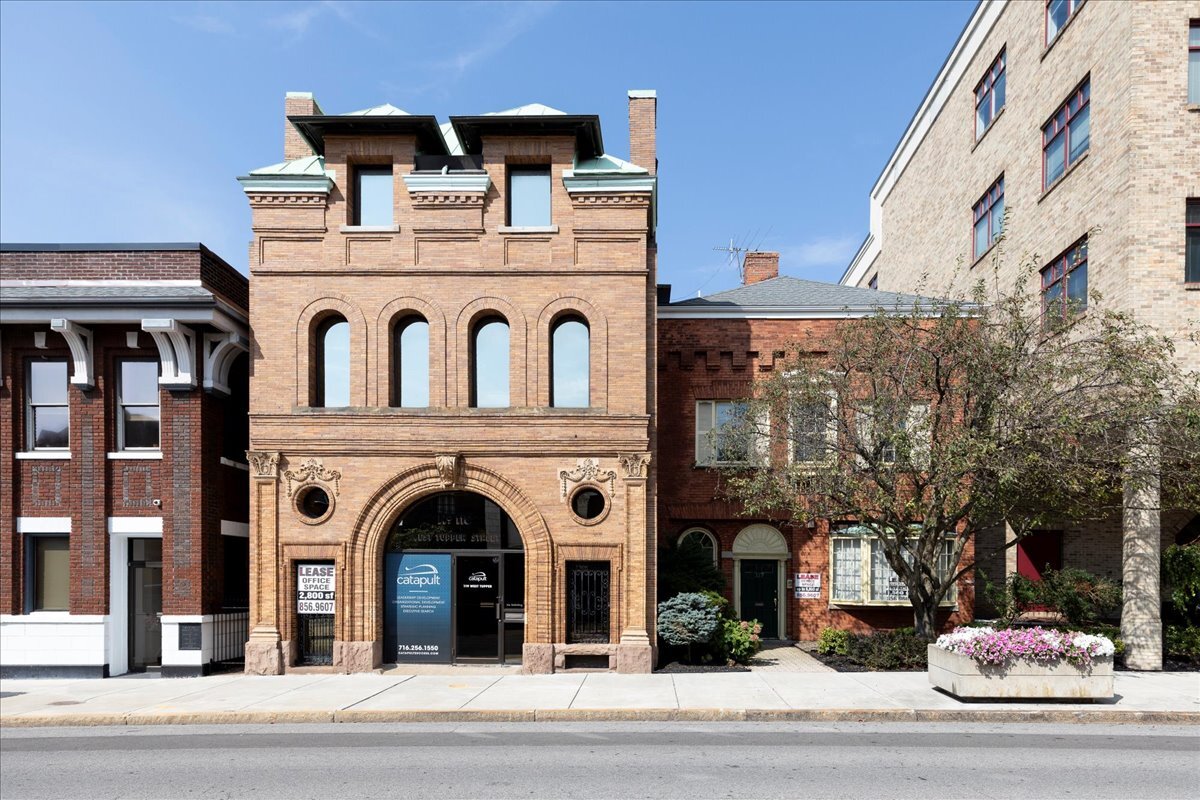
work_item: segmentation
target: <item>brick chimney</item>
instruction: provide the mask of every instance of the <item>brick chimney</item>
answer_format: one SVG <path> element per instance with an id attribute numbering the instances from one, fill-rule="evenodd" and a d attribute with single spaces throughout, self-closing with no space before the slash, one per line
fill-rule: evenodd
<path id="1" fill-rule="evenodd" d="M 310 92 L 287 92 L 285 98 L 285 117 L 284 160 L 289 161 L 314 155 L 314 151 L 289 121 L 287 117 L 294 116 L 319 115 L 323 113 Z"/>
<path id="2" fill-rule="evenodd" d="M 634 164 L 648 169 L 651 175 L 657 174 L 656 138 L 656 106 L 657 102 L 655 90 L 628 90 L 629 114 L 630 161 Z"/>
<path id="3" fill-rule="evenodd" d="M 746 253 L 743 265 L 743 286 L 778 277 L 779 273 L 779 252 L 764 252 L 752 251 Z"/>

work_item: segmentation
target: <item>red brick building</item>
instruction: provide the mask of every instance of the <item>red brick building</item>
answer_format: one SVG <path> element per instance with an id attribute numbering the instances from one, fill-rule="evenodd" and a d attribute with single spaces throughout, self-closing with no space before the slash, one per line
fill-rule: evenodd
<path id="1" fill-rule="evenodd" d="M 0 672 L 5 676 L 103 676 L 161 668 L 163 675 L 200 675 L 221 660 L 240 658 L 246 637 L 248 584 L 247 357 L 248 280 L 201 244 L 4 245 L 0 250 L 0 521 Z"/>
<path id="2" fill-rule="evenodd" d="M 726 594 L 742 618 L 758 618 L 764 625 L 763 637 L 813 641 L 826 626 L 860 631 L 913 625 L 912 608 L 879 549 L 844 520 L 820 520 L 812 527 L 797 527 L 780 521 L 744 517 L 738 504 L 727 499 L 719 488 L 719 457 L 708 443 L 709 431 L 719 425 L 739 399 L 752 396 L 755 378 L 773 372 L 778 355 L 794 342 L 805 340 L 817 344 L 839 324 L 875 313 L 878 306 L 896 302 L 911 303 L 914 298 L 865 288 L 847 287 L 779 276 L 778 253 L 747 253 L 742 287 L 717 294 L 670 303 L 661 297 L 658 309 L 658 526 L 660 547 L 674 547 L 687 536 L 711 553 L 726 580 Z M 945 604 L 947 625 L 972 618 L 974 597 L 970 579 L 959 583 L 954 602 Z"/>

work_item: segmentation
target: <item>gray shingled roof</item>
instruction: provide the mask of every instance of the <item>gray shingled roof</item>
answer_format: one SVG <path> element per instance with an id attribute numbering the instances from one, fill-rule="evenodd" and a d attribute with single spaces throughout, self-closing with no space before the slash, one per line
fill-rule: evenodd
<path id="1" fill-rule="evenodd" d="M 112 303 L 147 301 L 154 302 L 179 302 L 190 303 L 213 300 L 213 292 L 202 286 L 150 285 L 132 283 L 128 286 L 114 285 L 0 286 L 0 304 L 25 305 L 36 302 L 85 302 L 96 305 Z"/>
<path id="2" fill-rule="evenodd" d="M 786 276 L 780 276 L 771 279 L 702 297 L 672 302 L 669 307 L 754 308 L 819 308 L 840 309 L 844 308 L 907 307 L 934 302 L 931 298 L 814 281 Z"/>

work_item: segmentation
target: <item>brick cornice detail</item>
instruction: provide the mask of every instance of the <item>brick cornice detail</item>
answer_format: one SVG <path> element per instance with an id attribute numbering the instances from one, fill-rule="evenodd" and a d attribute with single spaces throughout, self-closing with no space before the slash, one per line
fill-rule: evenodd
<path id="1" fill-rule="evenodd" d="M 482 207 L 485 197 L 484 193 L 472 192 L 422 192 L 410 194 L 414 207 L 421 208 L 447 206 L 470 207 Z"/>
<path id="2" fill-rule="evenodd" d="M 571 197 L 574 206 L 609 206 L 632 207 L 649 207 L 651 196 L 647 193 L 626 193 L 599 192 L 591 194 L 573 193 Z"/>
<path id="3" fill-rule="evenodd" d="M 251 207 L 262 206 L 325 206 L 327 199 L 326 195 L 313 193 L 298 194 L 274 193 L 248 194 L 249 203 Z"/>

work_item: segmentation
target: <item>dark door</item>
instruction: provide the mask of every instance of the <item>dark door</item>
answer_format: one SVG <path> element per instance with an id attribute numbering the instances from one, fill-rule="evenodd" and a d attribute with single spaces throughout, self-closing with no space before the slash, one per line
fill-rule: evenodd
<path id="1" fill-rule="evenodd" d="M 611 564 L 607 561 L 580 561 L 567 563 L 568 616 L 567 643 L 606 643 L 610 641 Z"/>
<path id="2" fill-rule="evenodd" d="M 1017 571 L 1021 576 L 1036 581 L 1041 580 L 1043 573 L 1047 570 L 1061 570 L 1063 561 L 1063 535 L 1061 531 L 1033 531 L 1017 543 Z"/>
<path id="3" fill-rule="evenodd" d="M 149 667 L 161 666 L 162 563 L 162 540 L 157 538 L 136 538 L 129 541 L 129 668 L 131 672 L 143 672 Z"/>
<path id="4" fill-rule="evenodd" d="M 741 560 L 740 588 L 741 600 L 740 615 L 743 620 L 757 620 L 762 626 L 761 636 L 765 639 L 774 639 L 779 637 L 778 622 L 778 580 L 777 576 L 778 562 L 773 560 Z"/>
<path id="5" fill-rule="evenodd" d="M 500 630 L 503 623 L 500 602 L 500 557 L 496 555 L 479 556 L 461 554 L 455 558 L 456 582 L 455 609 L 456 633 L 456 659 L 483 660 L 500 660 Z"/>

